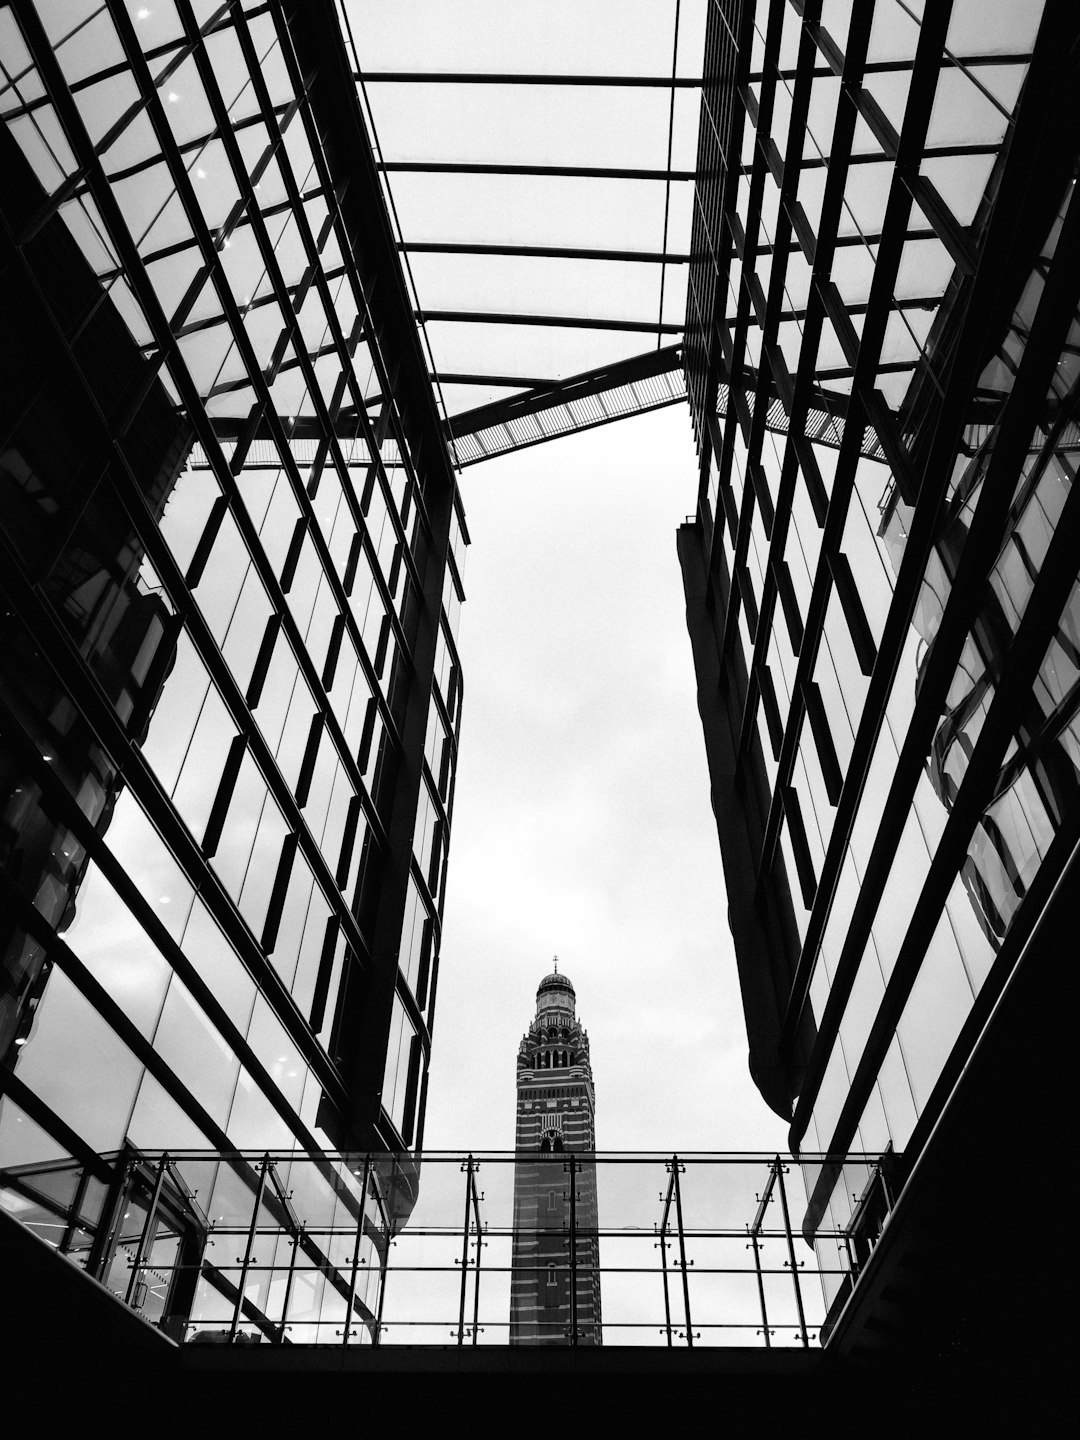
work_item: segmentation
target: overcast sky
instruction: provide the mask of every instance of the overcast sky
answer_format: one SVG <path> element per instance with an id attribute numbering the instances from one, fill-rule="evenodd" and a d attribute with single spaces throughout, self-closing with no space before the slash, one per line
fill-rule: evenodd
<path id="1" fill-rule="evenodd" d="M 696 461 L 688 409 L 681 404 L 473 466 L 462 473 L 462 490 L 471 536 L 460 637 L 465 696 L 424 1148 L 511 1149 L 513 1142 L 517 1045 L 534 1013 L 536 988 L 555 954 L 576 987 L 579 1015 L 590 1037 L 600 1150 L 785 1150 L 786 1127 L 762 1102 L 748 1075 L 745 1038 L 685 619 L 674 532 L 695 505 Z"/>

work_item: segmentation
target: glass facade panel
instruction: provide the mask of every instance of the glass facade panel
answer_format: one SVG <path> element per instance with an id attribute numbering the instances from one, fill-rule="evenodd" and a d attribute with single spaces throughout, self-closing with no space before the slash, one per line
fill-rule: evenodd
<path id="1" fill-rule="evenodd" d="M 239 1069 L 239 1060 L 177 976 L 172 981 L 154 1040 L 155 1049 L 181 1082 L 217 1124 L 224 1124 L 228 1114 Z"/>
<path id="2" fill-rule="evenodd" d="M 1074 141 L 1040 150 L 1044 108 L 1029 73 L 1056 77 L 1062 104 L 1071 84 L 1056 67 L 1052 7 L 953 6 L 948 16 L 882 1 L 862 7 L 824 5 L 819 19 L 797 6 L 757 7 L 743 34 L 714 17 L 710 37 L 754 102 L 710 114 L 716 179 L 701 183 L 690 292 L 721 294 L 733 275 L 739 301 L 688 315 L 710 338 L 688 354 L 688 386 L 702 457 L 698 519 L 679 532 L 692 640 L 721 656 L 721 696 L 741 696 L 748 672 L 761 692 L 753 738 L 709 704 L 709 685 L 698 671 L 706 740 L 721 768 L 733 753 L 744 815 L 716 817 L 726 872 L 752 867 L 760 906 L 780 918 L 738 939 L 752 1066 L 773 1109 L 793 1116 L 793 1142 L 841 1152 L 891 1145 L 905 1177 L 956 1095 L 980 1026 L 998 1026 L 1014 967 L 1050 971 L 1035 935 L 1077 834 L 1076 699 L 1080 663 L 1070 599 L 1077 592 L 1075 546 L 1069 545 L 1076 406 L 1077 281 L 1059 257 L 1074 224 Z M 745 564 L 737 548 L 745 478 L 776 464 L 786 426 L 796 468 L 779 573 L 766 570 L 761 522 L 750 525 Z M 855 1226 L 850 1184 L 821 1170 L 810 1212 Z M 802 95 L 808 96 L 797 188 L 786 170 L 788 130 Z M 796 315 L 764 306 L 791 225 L 786 294 Z M 763 426 L 747 411 L 761 394 L 775 401 Z M 791 1057 L 784 1082 L 767 1078 L 776 1053 Z M 770 91 L 786 45 L 792 55 L 773 104 Z M 692 610 L 701 584 L 708 592 L 704 619 Z M 725 397 L 709 368 L 720 354 Z M 910 185 L 898 175 L 905 158 L 915 169 Z M 1022 236 L 1012 220 L 1031 214 Z"/>
<path id="3" fill-rule="evenodd" d="M 85 873 L 80 890 L 80 899 L 74 922 L 65 933 L 65 942 L 107 993 L 114 998 L 126 1015 L 144 1036 L 153 1037 L 171 973 L 169 965 L 123 900 L 96 866 L 90 865 Z"/>
<path id="4" fill-rule="evenodd" d="M 355 160 L 366 140 L 333 100 L 326 57 L 346 44 L 329 9 L 301 25 L 281 12 L 165 4 L 114 14 L 104 7 L 30 6 L 26 30 L 0 5 L 5 75 L 16 74 L 15 91 L 2 90 L 6 226 L 35 234 L 8 277 L 25 302 L 5 317 L 4 350 L 22 370 L 9 392 L 19 460 L 3 467 L 4 599 L 3 696 L 18 695 L 17 726 L 42 757 L 44 788 L 21 783 L 1 805 L 23 852 L 33 837 L 33 864 L 8 880 L 46 923 L 41 942 L 14 928 L 5 942 L 4 1054 L 18 1042 L 18 1073 L 38 1099 L 43 1135 L 66 1126 L 90 1149 L 163 1145 L 401 1148 L 405 1094 L 362 1123 L 347 1086 L 378 1091 L 388 1049 L 400 1050 L 389 1012 L 359 1046 L 356 997 L 384 985 L 372 956 L 394 953 L 409 896 L 384 877 L 408 870 L 415 842 L 440 879 L 449 818 L 426 791 L 421 819 L 403 767 L 385 763 L 405 732 L 427 733 L 436 680 L 421 637 L 439 627 L 448 551 L 464 558 L 453 473 L 402 297 L 377 277 L 398 264 L 376 178 Z M 451 730 L 440 716 L 431 775 L 441 796 L 452 794 L 457 691 L 453 644 L 446 644 Z M 428 1046 L 413 1020 L 404 1065 L 412 1058 L 410 1144 Z M 385 466 L 373 443 L 389 374 L 399 387 Z M 440 900 L 421 936 L 412 978 L 435 973 Z M 24 603 L 47 578 L 39 531 L 49 526 L 49 600 L 75 642 L 68 645 L 50 612 Z M 77 171 L 84 183 L 46 207 L 44 197 Z M 65 793 L 79 798 L 83 828 L 66 826 Z M 57 656 L 55 677 L 26 657 Z M 392 855 L 384 817 L 398 818 Z M 380 250 L 352 243 L 370 229 Z"/>
<path id="5" fill-rule="evenodd" d="M 52 967 L 41 999 L 33 1032 L 18 1052 L 17 1076 L 63 1123 L 71 1128 L 87 1146 L 102 1153 L 121 1147 L 142 1072 L 140 1062 L 108 1022 L 57 967 Z M 24 1158 L 16 1147 L 9 1163 L 21 1163 Z M 95 1076 L 94 1085 L 87 1085 L 87 1074 Z M 18 1147 L 22 1137 L 11 1136 Z M 57 1056 L 64 1056 L 64 1064 L 57 1064 Z"/>

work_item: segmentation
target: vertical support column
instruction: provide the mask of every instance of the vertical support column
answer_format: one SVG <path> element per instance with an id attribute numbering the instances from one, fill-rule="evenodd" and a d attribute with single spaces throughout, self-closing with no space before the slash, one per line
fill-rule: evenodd
<path id="1" fill-rule="evenodd" d="M 121 1158 L 117 1163 L 101 1213 L 101 1217 L 85 1270 L 94 1278 L 103 1281 L 108 1272 L 121 1235 L 123 1214 L 129 1192 L 137 1168 L 135 1160 Z"/>
<path id="2" fill-rule="evenodd" d="M 666 1346 L 671 1349 L 673 1342 L 673 1329 L 672 1325 L 668 1273 L 666 1258 L 668 1226 L 673 1196 L 674 1177 L 670 1164 L 666 1166 L 670 1177 L 666 1195 L 661 1193 L 660 1198 L 663 1208 L 659 1231 L 660 1238 L 658 1244 L 661 1254 L 663 1293 L 664 1301 Z"/>
<path id="3" fill-rule="evenodd" d="M 751 1236 L 751 1246 L 753 1250 L 756 1276 L 762 1323 L 762 1332 L 766 1349 L 771 1347 L 771 1343 L 762 1273 L 759 1250 L 759 1242 L 756 1233 Z"/>
<path id="4" fill-rule="evenodd" d="M 384 1328 L 382 1318 L 384 1310 L 385 1292 L 389 1269 L 389 1243 L 387 1247 L 385 1266 L 381 1278 L 377 1311 L 372 1344 L 377 1347 L 381 1342 L 381 1335 Z"/>
<path id="5" fill-rule="evenodd" d="M 661 1231 L 661 1238 L 659 1242 L 659 1247 L 661 1251 L 662 1275 L 665 1321 L 666 1346 L 671 1349 L 673 1343 L 671 1318 L 670 1299 L 666 1258 L 667 1243 L 664 1231 Z"/>
<path id="6" fill-rule="evenodd" d="M 299 1232 L 290 1236 L 291 1251 L 281 1312 L 281 1322 L 279 1327 L 277 1343 L 284 1344 L 286 1332 L 288 1328 L 287 1322 L 288 1310 L 295 1273 L 297 1252 L 300 1244 Z"/>
<path id="7" fill-rule="evenodd" d="M 763 1243 L 760 1236 L 768 1206 L 772 1201 L 777 1175 L 775 1163 L 769 1161 L 768 1178 L 758 1199 L 758 1207 L 753 1221 L 748 1228 L 753 1249 L 759 1301 L 762 1320 L 762 1332 L 766 1349 L 771 1347 L 771 1331 L 768 1320 L 763 1274 L 760 1257 L 760 1248 Z"/>
<path id="8" fill-rule="evenodd" d="M 131 1274 L 125 1295 L 125 1303 L 131 1307 L 137 1295 L 138 1277 L 143 1265 L 156 1222 L 156 1214 L 168 1161 L 168 1153 L 163 1153 L 157 1164 L 154 1184 L 144 1224 L 132 1263 Z"/>
<path id="9" fill-rule="evenodd" d="M 370 1170 L 370 1155 L 365 1155 L 361 1174 L 362 1178 L 360 1198 L 360 1209 L 356 1229 L 356 1234 L 352 1259 L 347 1302 L 347 1311 L 343 1331 L 342 1345 L 347 1347 L 353 1329 L 352 1322 L 356 1291 L 357 1277 L 366 1211 L 367 1194 Z"/>
<path id="10" fill-rule="evenodd" d="M 798 1263 L 796 1259 L 783 1176 L 784 1168 L 779 1156 L 776 1156 L 773 1168 L 779 1190 L 785 1231 L 799 1323 L 801 1342 L 804 1348 L 808 1348 L 809 1342 L 798 1274 Z"/>
<path id="11" fill-rule="evenodd" d="M 76 1234 L 80 1227 L 79 1220 L 84 1202 L 90 1178 L 90 1172 L 88 1168 L 84 1167 L 81 1172 L 73 1199 L 69 1210 L 67 1223 L 59 1247 L 59 1253 L 64 1255 L 68 1254 Z"/>
<path id="12" fill-rule="evenodd" d="M 471 1152 L 460 1169 L 466 1176 L 464 1210 L 462 1236 L 461 1277 L 458 1325 L 456 1336 L 458 1347 L 463 1345 L 465 1329 L 464 1323 L 469 1269 L 468 1256 L 470 1221 L 470 1210 L 472 1201 L 474 1161 Z"/>
<path id="13" fill-rule="evenodd" d="M 853 1252 L 850 1240 L 850 1235 L 845 1231 L 843 1234 L 843 1240 L 847 1257 L 849 1278 L 852 1284 L 857 1280 L 860 1267 L 857 1258 Z"/>
<path id="14" fill-rule="evenodd" d="M 475 1183 L 475 1171 L 470 1179 L 470 1184 L 475 1225 L 476 1262 L 474 1276 L 473 1319 L 471 1345 L 478 1344 L 479 1293 L 481 1262 L 481 1252 L 485 1243 L 482 1238 L 482 1228 L 479 1207 L 479 1197 Z M 475 1167 L 478 1171 L 479 1164 Z"/>
<path id="15" fill-rule="evenodd" d="M 573 1153 L 567 1166 L 570 1176 L 569 1211 L 569 1264 L 570 1286 L 570 1345 L 576 1347 L 578 1343 L 577 1252 L 576 1217 L 576 1174 L 581 1167 Z"/>
<path id="16" fill-rule="evenodd" d="M 671 1163 L 678 1235 L 684 1304 L 687 1346 L 693 1349 L 694 1333 L 693 1335 L 687 1271 L 688 1263 L 686 1256 L 684 1227 L 681 1200 L 681 1189 L 679 1176 L 685 1168 L 674 1154 Z"/>
<path id="17" fill-rule="evenodd" d="M 287 1320 L 292 1288 L 295 1277 L 297 1254 L 300 1244 L 302 1229 L 296 1217 L 290 1202 L 290 1194 L 286 1192 L 276 1168 L 271 1170 L 269 1177 L 285 1217 L 285 1225 L 290 1238 L 291 1249 L 281 1310 L 281 1317 L 276 1339 L 272 1342 L 281 1345 L 285 1343 L 286 1332 L 288 1328 Z"/>
<path id="18" fill-rule="evenodd" d="M 265 1194 L 267 1175 L 272 1166 L 270 1155 L 266 1151 L 259 1166 L 258 1181 L 255 1193 L 245 1252 L 237 1285 L 237 1296 L 229 1332 L 229 1343 L 235 1342 L 242 1310 L 245 1284 L 251 1266 L 253 1250 L 258 1227 L 259 1211 Z"/>

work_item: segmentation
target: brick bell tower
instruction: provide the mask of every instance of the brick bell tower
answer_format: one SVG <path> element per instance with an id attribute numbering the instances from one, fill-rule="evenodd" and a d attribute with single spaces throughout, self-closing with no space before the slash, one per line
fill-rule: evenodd
<path id="1" fill-rule="evenodd" d="M 576 994 L 569 977 L 559 973 L 557 956 L 552 973 L 541 979 L 536 998 L 536 1015 L 520 1044 L 517 1059 L 516 1151 L 511 1292 L 510 1343 L 514 1345 L 598 1345 L 602 1344 L 595 1148 L 595 1100 L 587 1034 L 576 1019 Z"/>

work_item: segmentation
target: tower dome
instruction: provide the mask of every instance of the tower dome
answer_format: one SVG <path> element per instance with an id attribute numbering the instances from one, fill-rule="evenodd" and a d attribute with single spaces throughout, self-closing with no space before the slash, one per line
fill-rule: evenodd
<path id="1" fill-rule="evenodd" d="M 542 979 L 537 990 L 537 1018 L 546 1017 L 550 1011 L 556 1010 L 567 1011 L 572 1019 L 576 1010 L 576 995 L 573 985 L 568 976 L 557 971 L 557 961 L 556 968 Z"/>

